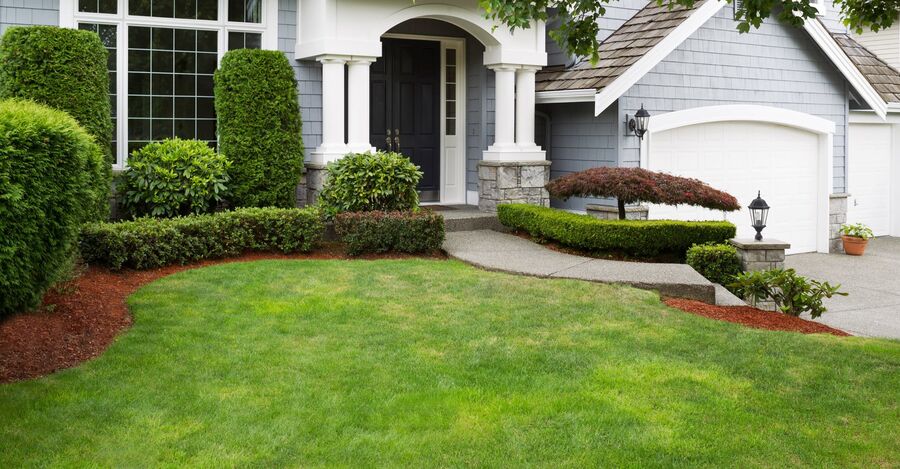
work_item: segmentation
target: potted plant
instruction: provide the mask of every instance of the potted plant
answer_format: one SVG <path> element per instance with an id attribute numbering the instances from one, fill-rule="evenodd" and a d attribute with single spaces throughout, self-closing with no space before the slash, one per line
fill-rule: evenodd
<path id="1" fill-rule="evenodd" d="M 874 235 L 871 229 L 867 225 L 861 224 L 844 224 L 841 228 L 841 232 L 844 250 L 848 255 L 861 256 L 864 254 L 869 238 L 872 238 Z"/>

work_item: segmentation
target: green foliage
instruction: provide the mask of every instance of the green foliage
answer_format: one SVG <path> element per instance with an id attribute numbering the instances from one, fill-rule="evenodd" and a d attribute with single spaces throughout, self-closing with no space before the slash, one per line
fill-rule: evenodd
<path id="1" fill-rule="evenodd" d="M 303 172 L 303 144 L 301 136 L 301 119 L 298 105 L 297 86 L 293 70 L 284 54 L 276 51 L 240 49 L 227 52 L 215 74 L 215 103 L 218 122 L 219 152 L 233 162 L 230 174 L 232 179 L 230 200 L 234 206 L 249 206 L 256 207 L 273 206 L 289 208 L 296 205 L 296 190 Z"/>
<path id="2" fill-rule="evenodd" d="M 422 174 L 410 160 L 401 154 L 378 152 L 349 154 L 328 165 L 328 173 L 324 188 L 320 198 L 320 203 L 328 217 L 343 212 L 370 211 L 393 211 L 416 210 L 419 202 L 417 186 Z"/>
<path id="3" fill-rule="evenodd" d="M 68 271 L 79 226 L 93 207 L 84 203 L 92 197 L 92 178 L 97 167 L 105 165 L 101 151 L 79 124 L 66 113 L 27 101 L 3 100 L 0 104 L 0 316 L 36 306 L 47 289 Z"/>
<path id="4" fill-rule="evenodd" d="M 262 208 L 246 208 L 233 211 L 166 219 L 143 218 L 122 223 L 98 223 L 86 225 L 82 230 L 79 245 L 82 258 L 90 264 L 101 265 L 115 270 L 123 268 L 145 269 L 238 255 L 246 251 L 308 252 L 316 246 L 325 229 L 319 212 L 316 208 L 294 209 Z"/>
<path id="5" fill-rule="evenodd" d="M 440 249 L 445 237 L 443 216 L 428 210 L 415 211 L 406 211 L 385 212 L 381 211 L 357 212 L 346 212 L 338 214 L 335 219 L 335 230 L 346 244 L 350 255 L 391 252 L 418 253 L 434 252 Z"/>
<path id="6" fill-rule="evenodd" d="M 723 221 L 703 221 L 699 222 L 660 220 L 647 221 L 633 220 L 602 220 L 586 215 L 581 215 L 555 209 L 523 204 L 503 204 L 498 206 L 498 216 L 501 223 L 513 229 L 525 231 L 538 238 L 556 241 L 566 246 L 593 252 L 620 252 L 639 257 L 651 257 L 663 254 L 683 255 L 691 245 L 711 242 L 722 243 L 735 236 L 736 230 L 733 224 Z"/>
<path id="7" fill-rule="evenodd" d="M 117 189 L 122 196 L 123 207 L 133 216 L 169 217 L 212 212 L 227 194 L 228 170 L 230 163 L 225 157 L 217 154 L 206 143 L 195 140 L 184 140 L 176 138 L 148 144 L 134 152 L 129 159 L 129 167 L 122 173 Z"/>
<path id="8" fill-rule="evenodd" d="M 799 316 L 807 311 L 814 320 L 827 311 L 823 303 L 823 298 L 830 298 L 836 295 L 847 296 L 846 292 L 840 292 L 840 285 L 833 286 L 826 282 L 821 282 L 798 275 L 793 269 L 774 269 L 763 271 L 749 271 L 738 275 L 728 287 L 738 295 L 755 305 L 762 301 L 770 300 L 774 302 L 780 311 L 793 316 Z"/>
<path id="9" fill-rule="evenodd" d="M 842 225 L 840 230 L 841 234 L 850 237 L 855 237 L 860 238 L 866 240 L 874 237 L 874 233 L 867 225 L 860 223 L 856 224 L 846 224 Z"/>
<path id="10" fill-rule="evenodd" d="M 9 28 L 0 42 L 0 98 L 24 98 L 67 112 L 91 135 L 105 156 L 106 163 L 92 166 L 90 179 L 93 190 L 81 201 L 92 209 L 85 215 L 92 220 L 103 220 L 108 217 L 112 156 L 111 150 L 112 124 L 109 97 L 109 82 L 107 68 L 107 52 L 97 35 L 91 32 L 46 26 Z"/>
<path id="11" fill-rule="evenodd" d="M 686 263 L 710 281 L 722 285 L 728 285 L 733 281 L 734 277 L 742 272 L 741 262 L 735 247 L 729 244 L 721 244 L 712 243 L 695 245 L 689 248 L 686 255 Z"/>
<path id="12" fill-rule="evenodd" d="M 557 26 L 549 31 L 550 36 L 570 55 L 589 58 L 593 64 L 604 58 L 599 55 L 598 20 L 606 14 L 606 6 L 612 0 L 478 0 L 488 18 L 496 21 L 512 30 L 530 28 L 535 20 L 550 21 Z M 807 20 L 815 20 L 818 13 L 814 0 L 743 0 L 735 16 L 738 30 L 745 33 L 760 27 L 765 19 L 775 17 L 781 23 L 799 27 Z M 834 4 L 839 6 L 846 25 L 860 34 L 865 28 L 877 31 L 891 26 L 897 18 L 900 0 L 835 0 Z M 683 7 L 693 8 L 697 0 L 657 0 L 656 4 L 670 8 Z M 550 7 L 557 17 L 551 19 L 547 14 Z"/>

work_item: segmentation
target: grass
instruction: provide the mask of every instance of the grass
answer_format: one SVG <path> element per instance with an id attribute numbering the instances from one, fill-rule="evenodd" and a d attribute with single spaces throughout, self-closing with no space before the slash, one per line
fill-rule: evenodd
<path id="1" fill-rule="evenodd" d="M 262 466 L 266 467 L 353 466 L 719 466 L 896 467 L 900 458 L 900 342 L 761 331 L 700 318 L 665 307 L 654 294 L 636 289 L 563 280 L 543 280 L 479 271 L 454 261 L 405 260 L 401 261 L 268 261 L 223 265 L 179 273 L 146 286 L 129 299 L 136 323 L 99 359 L 39 380 L 0 386 L 0 467 L 33 466 Z"/>

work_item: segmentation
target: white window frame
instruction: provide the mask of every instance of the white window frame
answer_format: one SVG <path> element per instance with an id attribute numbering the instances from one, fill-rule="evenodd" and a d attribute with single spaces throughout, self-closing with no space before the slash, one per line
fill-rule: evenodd
<path id="1" fill-rule="evenodd" d="M 116 138 L 117 142 L 116 163 L 112 164 L 114 170 L 123 170 L 127 166 L 128 130 L 128 48 L 127 39 L 129 26 L 178 28 L 217 31 L 218 60 L 220 61 L 228 49 L 228 32 L 258 33 L 262 35 L 261 49 L 277 50 L 278 0 L 263 0 L 260 23 L 227 22 L 228 0 L 218 0 L 219 20 L 206 20 L 137 16 L 128 14 L 128 0 L 118 0 L 116 14 L 94 13 L 86 13 L 77 11 L 78 0 L 60 0 L 60 27 L 77 28 L 80 23 L 104 24 L 117 26 L 116 49 L 117 98 L 116 111 L 118 122 Z"/>

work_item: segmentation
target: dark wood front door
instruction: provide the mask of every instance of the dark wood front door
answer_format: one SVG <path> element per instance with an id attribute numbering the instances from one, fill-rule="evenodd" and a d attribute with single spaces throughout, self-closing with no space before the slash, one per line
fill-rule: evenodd
<path id="1" fill-rule="evenodd" d="M 399 152 L 411 159 L 424 173 L 419 185 L 420 200 L 424 202 L 440 201 L 440 43 L 431 41 L 383 39 L 383 55 L 371 68 L 371 141 L 378 150 Z"/>

